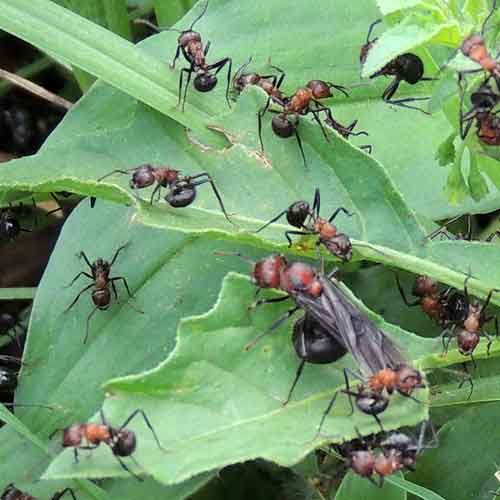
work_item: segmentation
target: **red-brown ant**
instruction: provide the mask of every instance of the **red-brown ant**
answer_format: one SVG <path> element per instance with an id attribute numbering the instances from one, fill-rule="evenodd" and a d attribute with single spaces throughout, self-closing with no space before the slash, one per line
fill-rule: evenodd
<path id="1" fill-rule="evenodd" d="M 339 392 L 348 395 L 351 408 L 351 415 L 354 411 L 354 407 L 352 401 L 353 396 L 357 407 L 361 412 L 374 417 L 374 418 L 383 431 L 383 428 L 378 415 L 386 409 L 389 403 L 389 398 L 384 394 L 391 395 L 395 392 L 417 402 L 421 402 L 412 396 L 414 390 L 420 388 L 425 388 L 422 377 L 419 371 L 405 364 L 401 364 L 393 368 L 385 368 L 366 378 L 344 368 L 345 388 L 335 393 L 322 416 L 317 433 L 321 432 L 324 422 L 335 402 Z M 349 386 L 348 373 L 359 379 L 363 380 L 363 384 L 358 384 L 356 391 L 352 391 Z"/>
<path id="2" fill-rule="evenodd" d="M 493 111 L 496 105 L 500 103 L 500 94 L 494 92 L 488 83 L 489 77 L 482 83 L 478 89 L 471 94 L 471 98 L 472 108 L 464 114 L 463 107 L 465 92 L 462 75 L 460 72 L 459 76 L 460 98 L 460 137 L 464 141 L 472 125 L 475 121 L 477 125 L 476 135 L 481 142 L 491 146 L 496 146 L 500 145 L 500 116 L 498 116 L 500 110 Z"/>
<path id="3" fill-rule="evenodd" d="M 127 245 L 127 243 L 117 249 L 110 263 L 102 258 L 98 258 L 95 262 L 91 263 L 83 251 L 79 252 L 79 258 L 83 257 L 91 272 L 91 274 L 84 271 L 78 273 L 68 286 L 72 286 L 80 276 L 85 276 L 93 281 L 92 283 L 82 289 L 71 303 L 65 310 L 66 313 L 74 306 L 82 294 L 88 290 L 94 288 L 91 295 L 92 300 L 95 306 L 87 317 L 85 338 L 83 343 L 86 343 L 89 333 L 89 322 L 94 313 L 98 310 L 106 310 L 110 307 L 111 298 L 110 285 L 116 300 L 118 300 L 118 296 L 115 284 L 115 281 L 122 281 L 130 298 L 133 298 L 126 279 L 122 276 L 109 278 L 110 272 L 119 254 Z M 137 309 L 137 312 L 144 313 Z"/>
<path id="4" fill-rule="evenodd" d="M 299 116 L 304 116 L 310 113 L 319 125 L 326 140 L 330 141 L 319 116 L 321 112 L 325 112 L 327 116 L 331 116 L 331 110 L 319 102 L 319 99 L 332 97 L 331 88 L 335 88 L 348 97 L 349 95 L 343 86 L 320 80 L 311 80 L 305 86 L 300 88 L 292 95 L 288 97 L 277 97 L 270 94 L 265 105 L 258 113 L 258 134 L 262 152 L 264 152 L 264 147 L 262 137 L 262 118 L 269 108 L 271 101 L 280 106 L 283 110 L 273 117 L 271 125 L 274 133 L 278 136 L 284 138 L 288 138 L 295 134 L 305 167 L 307 167 L 307 164 L 300 136 L 298 132 L 299 120 Z"/>
<path id="5" fill-rule="evenodd" d="M 197 194 L 197 186 L 209 183 L 219 203 L 221 210 L 228 221 L 233 224 L 226 211 L 221 197 L 217 188 L 210 175 L 206 172 L 202 172 L 198 174 L 187 176 L 182 175 L 179 170 L 172 169 L 168 167 L 156 167 L 150 164 L 144 164 L 133 168 L 125 170 L 116 169 L 111 172 L 98 179 L 98 182 L 116 173 L 127 175 L 133 174 L 130 180 L 130 186 L 137 198 L 141 199 L 137 190 L 149 187 L 156 183 L 156 185 L 151 195 L 150 202 L 152 204 L 156 194 L 159 201 L 161 188 L 166 188 L 168 191 L 164 199 L 171 206 L 175 208 L 182 208 L 187 206 L 194 202 Z"/>
<path id="6" fill-rule="evenodd" d="M 285 235 L 289 243 L 289 247 L 293 246 L 290 235 L 318 235 L 317 246 L 323 244 L 330 253 L 344 261 L 349 261 L 352 256 L 352 245 L 348 236 L 342 233 L 338 233 L 336 226 L 331 223 L 341 211 L 348 216 L 353 216 L 345 207 L 340 207 L 335 210 L 328 220 L 324 219 L 319 216 L 320 208 L 320 191 L 316 187 L 312 209 L 309 203 L 303 200 L 295 202 L 257 230 L 254 232 L 258 233 L 285 215 L 289 224 L 297 228 L 302 229 L 302 231 L 285 231 Z"/>
<path id="7" fill-rule="evenodd" d="M 327 364 L 335 362 L 347 353 L 347 349 L 333 336 L 318 323 L 312 315 L 306 313 L 304 316 L 296 321 L 293 327 L 292 341 L 296 354 L 301 360 L 293 382 L 286 399 L 283 403 L 283 407 L 289 402 L 291 398 L 296 385 L 302 373 L 305 363 L 318 364 Z"/>
<path id="8" fill-rule="evenodd" d="M 190 68 L 182 68 L 179 80 L 179 89 L 178 106 L 181 102 L 182 89 L 184 73 L 187 73 L 187 79 L 182 100 L 182 110 L 183 112 L 188 88 L 192 74 L 196 74 L 193 83 L 194 88 L 200 92 L 208 92 L 214 89 L 217 84 L 217 74 L 228 64 L 226 96 L 227 102 L 230 108 L 229 91 L 231 79 L 232 60 L 229 56 L 211 64 L 207 64 L 206 59 L 211 43 L 209 40 L 204 48 L 200 33 L 192 30 L 195 24 L 202 18 L 206 11 L 208 6 L 209 0 L 207 0 L 203 9 L 199 16 L 193 21 L 187 30 L 180 30 L 173 28 L 159 28 L 148 22 L 143 20 L 137 20 L 134 22 L 145 24 L 158 32 L 163 31 L 175 31 L 179 33 L 176 52 L 170 67 L 174 69 L 181 52 L 186 60 L 190 64 Z M 210 72 L 215 69 L 215 73 Z"/>
<path id="9" fill-rule="evenodd" d="M 0 500 L 38 500 L 33 496 L 16 488 L 12 482 L 6 488 L 0 497 Z M 77 500 L 73 490 L 73 489 L 69 487 L 55 493 L 51 498 L 51 500 L 59 500 L 68 493 L 72 498 L 73 500 Z"/>
<path id="10" fill-rule="evenodd" d="M 488 51 L 485 44 L 484 35 L 485 26 L 495 11 L 497 0 L 493 0 L 492 9 L 484 21 L 480 34 L 473 34 L 466 38 L 461 44 L 460 49 L 464 56 L 479 64 L 482 68 L 475 70 L 468 70 L 460 72 L 462 74 L 471 73 L 475 73 L 480 71 L 484 71 L 490 74 L 495 80 L 499 88 L 500 86 L 500 62 L 495 59 Z"/>
<path id="11" fill-rule="evenodd" d="M 283 100 L 285 97 L 280 88 L 285 76 L 284 71 L 273 65 L 269 65 L 278 71 L 280 75 L 260 75 L 256 73 L 243 73 L 252 60 L 251 56 L 248 61 L 241 66 L 237 71 L 233 79 L 233 88 L 236 93 L 239 94 L 247 87 L 251 85 L 258 86 L 270 96 L 279 100 Z"/>
<path id="12" fill-rule="evenodd" d="M 421 58 L 414 54 L 410 53 L 405 53 L 398 56 L 385 65 L 383 68 L 370 75 L 370 79 L 382 76 L 394 76 L 393 80 L 384 91 L 382 95 L 382 99 L 389 104 L 420 111 L 426 114 L 430 113 L 418 107 L 406 104 L 410 102 L 429 100 L 429 97 L 420 97 L 397 99 L 391 99 L 398 89 L 401 82 L 404 81 L 411 85 L 413 85 L 421 81 L 431 81 L 436 79 L 429 77 L 424 77 L 424 66 Z M 360 54 L 360 61 L 362 65 L 366 62 L 368 54 L 378 38 L 370 39 L 374 27 L 381 22 L 380 18 L 370 25 L 365 44 L 361 47 Z"/>
<path id="13" fill-rule="evenodd" d="M 166 451 L 159 439 L 144 411 L 139 409 L 135 410 L 123 423 L 120 427 L 112 427 L 107 421 L 101 408 L 100 412 L 101 424 L 91 423 L 77 423 L 63 429 L 63 441 L 62 445 L 64 448 L 69 447 L 73 448 L 75 463 L 78 463 L 78 450 L 91 450 L 97 448 L 102 443 L 107 445 L 110 449 L 122 468 L 140 481 L 144 480 L 136 475 L 126 464 L 121 457 L 129 457 L 133 459 L 133 454 L 137 446 L 137 440 L 134 432 L 126 428 L 127 426 L 136 416 L 141 415 L 145 423 L 151 432 L 160 450 Z M 62 429 L 56 429 L 50 436 L 50 440 L 51 438 Z"/>
<path id="14" fill-rule="evenodd" d="M 497 316 L 491 315 L 487 315 L 486 311 L 492 296 L 494 289 L 490 290 L 482 307 L 479 300 L 471 300 L 467 287 L 467 282 L 470 276 L 467 276 L 464 283 L 464 290 L 463 294 L 465 307 L 463 315 L 455 319 L 442 333 L 443 348 L 444 350 L 443 355 L 446 355 L 451 341 L 456 336 L 459 353 L 465 356 L 470 356 L 473 362 L 473 353 L 479 342 L 481 335 L 487 338 L 487 354 L 489 354 L 491 345 L 493 341 L 491 337 L 487 332 L 483 330 L 483 326 L 490 321 L 494 320 L 496 335 L 498 338 L 499 333 Z"/>

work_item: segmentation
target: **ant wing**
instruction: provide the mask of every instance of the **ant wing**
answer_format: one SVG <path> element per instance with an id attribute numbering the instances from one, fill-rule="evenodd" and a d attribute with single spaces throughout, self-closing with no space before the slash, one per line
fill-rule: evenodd
<path id="1" fill-rule="evenodd" d="M 343 345 L 348 349 L 358 365 L 362 374 L 369 376 L 387 367 L 393 367 L 404 363 L 404 358 L 396 345 L 365 315 L 353 304 L 349 300 L 335 283 L 322 277 L 323 293 L 317 298 L 312 298 L 304 294 L 300 294 L 295 298 L 298 304 L 314 316 L 321 325 Z"/>

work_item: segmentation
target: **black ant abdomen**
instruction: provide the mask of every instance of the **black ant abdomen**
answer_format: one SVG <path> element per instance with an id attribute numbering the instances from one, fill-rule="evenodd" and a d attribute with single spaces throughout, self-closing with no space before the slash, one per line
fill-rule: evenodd
<path id="1" fill-rule="evenodd" d="M 217 83 L 217 78 L 215 75 L 208 73 L 204 73 L 196 76 L 193 82 L 195 89 L 200 92 L 208 92 L 212 90 L 216 87 Z"/>
<path id="2" fill-rule="evenodd" d="M 282 138 L 288 138 L 294 135 L 298 126 L 299 122 L 297 118 L 293 118 L 285 114 L 282 113 L 277 115 L 272 118 L 272 129 L 276 135 Z"/>
<path id="3" fill-rule="evenodd" d="M 194 185 L 188 184 L 184 184 L 182 185 L 178 185 L 174 187 L 169 191 L 165 197 L 165 201 L 171 206 L 175 208 L 180 208 L 188 206 L 195 200 L 196 196 L 196 189 Z"/>

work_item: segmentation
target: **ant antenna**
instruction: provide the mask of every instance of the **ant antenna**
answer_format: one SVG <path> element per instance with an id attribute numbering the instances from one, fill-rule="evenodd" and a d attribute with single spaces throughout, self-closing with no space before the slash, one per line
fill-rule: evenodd
<path id="1" fill-rule="evenodd" d="M 162 28 L 155 25 L 149 21 L 144 19 L 135 19 L 133 22 L 136 24 L 141 24 L 146 26 L 150 28 L 158 33 L 165 31 L 172 31 L 180 33 L 183 31 L 175 28 Z"/>
<path id="2" fill-rule="evenodd" d="M 230 252 L 218 251 L 214 251 L 213 254 L 219 256 L 235 256 L 240 258 L 244 260 L 248 263 L 252 265 L 255 265 L 255 261 L 252 260 L 239 252 Z"/>
<path id="3" fill-rule="evenodd" d="M 204 15 L 208 7 L 209 1 L 210 0 L 207 0 L 203 9 L 199 16 L 194 20 L 190 26 L 189 30 L 192 30 L 194 26 Z"/>
<path id="4" fill-rule="evenodd" d="M 382 22 L 382 19 L 379 19 L 375 21 L 369 26 L 369 28 L 366 40 L 366 44 L 372 43 L 369 41 L 373 30 L 376 25 Z M 495 1 L 497 0 L 493 0 Z"/>
<path id="5" fill-rule="evenodd" d="M 493 0 L 492 8 L 488 15 L 485 19 L 482 26 L 481 32 L 480 33 L 482 37 L 484 34 L 485 27 L 487 23 L 492 16 L 496 9 L 496 6 L 497 0 Z"/>
<path id="6" fill-rule="evenodd" d="M 238 69 L 235 74 L 234 79 L 238 78 L 241 74 L 251 62 L 253 60 L 253 56 L 250 56 L 247 62 L 243 64 Z"/>

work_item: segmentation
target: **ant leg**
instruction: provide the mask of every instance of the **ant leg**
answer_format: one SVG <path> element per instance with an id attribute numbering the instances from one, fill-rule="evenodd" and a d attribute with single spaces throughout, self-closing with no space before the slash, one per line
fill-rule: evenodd
<path id="1" fill-rule="evenodd" d="M 54 500 L 59 500 L 67 493 L 69 493 L 71 496 L 73 500 L 76 500 L 76 497 L 74 493 L 73 489 L 68 487 L 59 492 L 57 492 L 55 496 L 51 499 Z"/>
<path id="2" fill-rule="evenodd" d="M 93 270 L 93 267 L 89 260 L 84 251 L 80 251 L 78 255 L 78 259 L 79 257 L 81 260 L 82 256 L 84 260 L 88 267 L 92 270 Z"/>
<path id="3" fill-rule="evenodd" d="M 274 330 L 278 328 L 282 323 L 288 319 L 301 308 L 297 306 L 288 311 L 281 317 L 277 320 L 273 322 L 269 328 L 262 333 L 256 337 L 250 342 L 246 344 L 245 349 L 247 351 L 254 347 L 257 342 L 263 337 Z"/>
<path id="4" fill-rule="evenodd" d="M 484 313 L 490 302 L 492 295 L 495 290 L 492 289 L 488 294 L 480 311 L 480 315 Z"/>
<path id="5" fill-rule="evenodd" d="M 253 304 L 251 306 L 252 310 L 253 309 L 262 305 L 276 303 L 282 302 L 289 299 L 290 298 L 287 294 L 286 296 L 278 297 L 267 299 L 262 299 L 258 300 Z M 260 289 L 257 290 L 260 291 Z"/>
<path id="6" fill-rule="evenodd" d="M 214 181 L 208 173 L 204 173 L 194 176 L 192 176 L 191 179 L 194 179 L 201 176 L 205 176 L 207 178 L 202 180 L 192 183 L 193 186 L 198 186 L 204 184 L 208 182 L 211 186 L 214 193 L 218 201 L 220 207 L 227 221 L 231 223 L 232 225 L 236 225 L 229 217 L 223 203 L 222 198 L 216 186 Z"/>
<path id="7" fill-rule="evenodd" d="M 110 264 L 109 264 L 111 268 L 113 266 L 120 252 L 124 249 L 129 245 L 129 242 L 126 243 L 118 248 L 115 253 L 111 260 Z"/>
<path id="8" fill-rule="evenodd" d="M 211 41 L 207 41 L 204 51 L 204 54 L 206 57 L 208 53 L 211 45 Z"/>
<path id="9" fill-rule="evenodd" d="M 482 26 L 480 34 L 481 34 L 482 37 L 484 34 L 485 27 L 487 23 L 495 11 L 496 10 L 496 6 L 497 0 L 493 0 L 492 7 L 492 8 L 488 15 L 485 19 Z"/>
<path id="10" fill-rule="evenodd" d="M 381 430 L 381 432 L 385 432 L 384 428 L 383 427 L 380 419 L 376 414 L 372 414 L 372 415 L 376 421 L 379 426 Z"/>
<path id="11" fill-rule="evenodd" d="M 109 280 L 112 284 L 114 287 L 114 281 L 122 281 L 126 289 L 130 299 L 135 297 L 132 295 L 127 282 L 126 278 L 124 277 L 118 276 L 120 277 L 114 277 Z"/>
<path id="12" fill-rule="evenodd" d="M 229 63 L 227 77 L 226 100 L 230 108 L 231 108 L 229 97 L 229 92 L 231 80 L 232 64 L 232 59 L 228 57 L 207 66 L 207 70 L 216 69 L 215 74 L 217 74 L 225 65 Z"/>
<path id="13" fill-rule="evenodd" d="M 151 423 L 147 417 L 144 411 L 140 409 L 137 409 L 128 417 L 120 427 L 119 430 L 123 430 L 137 415 L 141 415 L 143 418 L 145 423 L 151 432 L 159 448 L 166 451 L 162 445 Z"/>
<path id="14" fill-rule="evenodd" d="M 355 214 L 354 213 L 350 213 L 348 210 L 343 207 L 340 207 L 336 209 L 328 220 L 331 223 L 337 216 L 340 212 L 341 212 L 345 214 L 350 217 L 351 217 Z"/>
<path id="15" fill-rule="evenodd" d="M 313 110 L 309 108 L 308 112 L 310 112 L 313 116 L 315 120 L 318 124 L 320 127 L 326 141 L 329 142 L 330 142 L 330 140 L 327 134 L 323 124 L 318 116 L 318 113 L 321 111 Z"/>
<path id="16" fill-rule="evenodd" d="M 469 112 L 464 114 L 463 108 L 464 108 L 465 89 L 463 86 L 463 73 L 459 72 L 458 80 L 458 84 L 460 91 L 460 103 L 459 114 L 460 132 L 460 136 L 463 142 L 466 138 L 475 118 L 477 113 L 474 109 Z M 465 128 L 463 127 L 465 122 Z"/>
<path id="17" fill-rule="evenodd" d="M 270 67 L 276 70 L 280 73 L 278 80 L 275 86 L 277 87 L 275 88 L 280 88 L 281 84 L 282 84 L 286 74 L 282 69 L 274 65 L 270 64 Z"/>
<path id="18" fill-rule="evenodd" d="M 257 233 L 258 233 L 267 227 L 280 219 L 281 217 L 287 213 L 287 210 L 283 210 L 283 211 L 279 213 L 279 214 L 269 221 L 262 226 L 258 229 L 252 232 Z"/>
<path id="19" fill-rule="evenodd" d="M 430 115 L 430 113 L 424 109 L 406 104 L 408 102 L 412 102 L 428 100 L 431 98 L 427 97 L 415 97 L 413 98 L 406 98 L 394 100 L 386 99 L 388 100 L 384 100 L 389 104 L 409 109 L 417 110 L 427 115 Z"/>
<path id="20" fill-rule="evenodd" d="M 80 297 L 84 292 L 88 290 L 94 286 L 94 283 L 92 283 L 80 291 L 73 301 L 71 303 L 65 310 L 64 312 L 68 312 L 76 303 Z"/>
<path id="21" fill-rule="evenodd" d="M 286 406 L 290 400 L 293 392 L 298 381 L 301 375 L 306 362 L 306 360 L 302 359 L 298 368 L 293 382 L 286 399 L 283 403 L 282 401 L 282 406 Z"/>
<path id="22" fill-rule="evenodd" d="M 171 69 L 175 69 L 175 64 L 180 55 L 181 47 L 178 43 L 175 55 L 173 60 L 171 64 L 169 65 Z"/>
<path id="23" fill-rule="evenodd" d="M 122 468 L 129 473 L 137 480 L 141 482 L 142 482 L 145 480 L 131 470 L 125 463 L 118 455 L 114 455 L 117 460 Z"/>
<path id="24" fill-rule="evenodd" d="M 296 139 L 301 153 L 304 165 L 304 166 L 307 170 L 308 168 L 305 156 L 301 139 L 297 129 L 296 127 L 294 131 L 295 133 Z"/>
<path id="25" fill-rule="evenodd" d="M 208 6 L 209 0 L 207 0 L 203 9 L 196 19 L 194 20 L 189 28 L 189 30 L 192 30 L 195 24 L 203 17 L 206 12 Z"/>
<path id="26" fill-rule="evenodd" d="M 321 189 L 317 188 L 315 190 L 313 204 L 312 209 L 313 215 L 314 213 L 316 217 L 319 217 L 321 200 L 320 194 L 320 190 Z"/>
<path id="27" fill-rule="evenodd" d="M 468 372 L 466 363 L 462 363 L 462 366 L 464 370 L 464 372 L 467 376 L 463 377 L 458 386 L 458 389 L 461 389 L 465 382 L 469 382 L 471 387 L 470 392 L 467 398 L 469 401 L 473 393 L 474 384 L 473 383 L 472 377 Z"/>
<path id="28" fill-rule="evenodd" d="M 112 171 L 97 179 L 97 182 L 99 182 L 108 177 L 116 173 L 127 175 L 131 172 L 137 170 L 137 167 L 133 167 L 133 168 L 125 170 L 120 169 L 116 169 Z"/>
<path id="29" fill-rule="evenodd" d="M 192 65 L 189 69 L 185 68 L 181 69 L 181 74 L 180 81 L 182 85 L 182 76 L 184 72 L 187 72 L 187 79 L 186 84 L 184 89 L 184 93 L 182 102 L 182 106 L 181 108 L 183 112 L 184 110 L 186 100 L 187 92 L 191 78 L 193 72 Z"/>
<path id="30" fill-rule="evenodd" d="M 82 275 L 87 277 L 92 280 L 94 280 L 94 279 L 91 275 L 84 271 L 82 271 L 78 273 L 73 279 L 65 288 L 68 288 L 72 286 L 77 280 Z"/>
<path id="31" fill-rule="evenodd" d="M 113 280 L 112 282 L 111 278 L 109 281 L 115 297 L 115 299 L 118 303 L 118 296 L 116 287 Z"/>
<path id="32" fill-rule="evenodd" d="M 78 456 L 78 448 L 74 448 L 73 451 L 74 449 L 74 463 L 77 464 L 79 463 Z"/>
<path id="33" fill-rule="evenodd" d="M 485 242 L 490 242 L 497 237 L 500 237 L 500 230 L 497 230 L 488 236 L 485 240 Z"/>
<path id="34" fill-rule="evenodd" d="M 96 306 L 90 313 L 87 318 L 86 325 L 86 332 L 85 337 L 83 343 L 85 344 L 87 341 L 89 334 L 89 329 L 90 319 L 99 308 L 99 307 Z"/>
<path id="35" fill-rule="evenodd" d="M 291 247 L 293 243 L 293 242 L 290 237 L 290 235 L 308 235 L 317 234 L 313 232 L 303 231 L 295 231 L 289 230 L 291 231 L 285 231 L 285 236 L 287 239 L 289 243 L 289 247 Z"/>
<path id="36" fill-rule="evenodd" d="M 368 34 L 367 35 L 366 42 L 367 44 L 370 43 L 370 38 L 373 30 L 375 26 L 382 22 L 382 19 L 379 19 L 375 21 L 369 26 Z"/>
<path id="37" fill-rule="evenodd" d="M 405 293 L 400 282 L 399 275 L 395 272 L 395 277 L 396 283 L 402 299 L 404 302 L 408 307 L 412 307 L 420 305 L 420 299 L 416 299 L 414 302 L 410 302 L 407 298 Z"/>
<path id="38" fill-rule="evenodd" d="M 338 395 L 338 390 L 333 396 L 330 401 L 328 405 L 323 413 L 316 433 L 315 438 L 321 433 L 321 430 L 327 417 L 331 410 L 335 402 Z"/>
<path id="39" fill-rule="evenodd" d="M 264 147 L 262 137 L 262 118 L 268 109 L 270 105 L 271 100 L 271 96 L 270 95 L 267 99 L 265 106 L 260 110 L 259 110 L 257 114 L 258 120 L 258 130 L 259 140 L 261 148 L 261 152 L 264 153 Z"/>
<path id="40" fill-rule="evenodd" d="M 442 356 L 446 356 L 448 352 L 449 346 L 454 336 L 454 332 L 453 327 L 451 328 L 446 328 L 442 333 L 442 341 L 443 351 Z"/>

